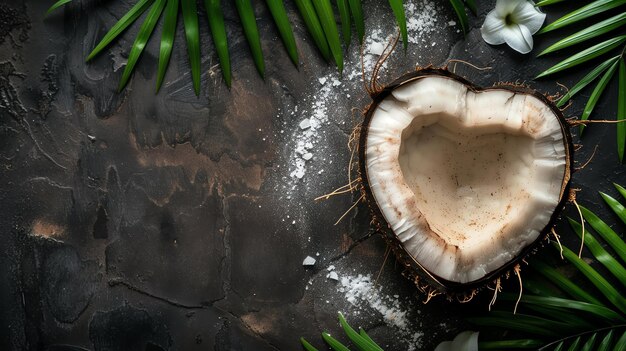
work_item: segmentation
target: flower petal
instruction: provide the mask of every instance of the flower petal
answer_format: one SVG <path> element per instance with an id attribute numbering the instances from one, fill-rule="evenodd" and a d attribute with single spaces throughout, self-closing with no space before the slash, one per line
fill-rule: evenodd
<path id="1" fill-rule="evenodd" d="M 454 349 L 452 349 L 452 341 L 445 341 L 443 342 L 442 342 L 438 345 L 437 346 L 434 351 L 454 351 Z"/>
<path id="2" fill-rule="evenodd" d="M 465 331 L 455 337 L 452 343 L 452 349 L 458 351 L 478 351 L 478 338 L 479 332 Z"/>
<path id="3" fill-rule="evenodd" d="M 533 40 L 532 35 L 526 26 L 514 24 L 515 25 L 506 26 L 504 30 L 502 31 L 502 35 L 509 46 L 520 53 L 524 54 L 528 53 L 532 50 L 533 46 Z"/>
<path id="4" fill-rule="evenodd" d="M 535 34 L 541 27 L 545 21 L 546 15 L 538 10 L 531 2 L 524 1 L 524 3 L 517 7 L 511 15 L 511 19 L 516 23 L 527 27 L 531 34 Z"/>
<path id="5" fill-rule="evenodd" d="M 504 18 L 513 12 L 517 6 L 519 6 L 521 2 L 526 2 L 526 0 L 497 0 L 495 8 L 496 13 L 501 17 Z"/>
<path id="6" fill-rule="evenodd" d="M 497 45 L 505 43 L 505 40 L 503 36 L 503 30 L 505 26 L 505 21 L 501 18 L 499 18 L 495 10 L 488 13 L 483 24 L 481 28 L 481 35 L 485 42 L 492 45 Z"/>
<path id="7" fill-rule="evenodd" d="M 441 343 L 436 347 L 435 351 L 478 351 L 478 338 L 479 332 L 465 331 L 460 333 L 455 337 L 453 341 L 445 341 Z"/>

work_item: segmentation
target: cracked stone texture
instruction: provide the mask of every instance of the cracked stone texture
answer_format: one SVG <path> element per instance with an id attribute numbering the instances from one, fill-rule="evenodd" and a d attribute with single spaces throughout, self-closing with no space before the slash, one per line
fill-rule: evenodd
<path id="1" fill-rule="evenodd" d="M 341 77 L 317 53 L 292 5 L 288 5 L 302 61 L 298 70 L 290 63 L 263 3 L 255 4 L 267 67 L 265 81 L 257 75 L 231 4 L 225 5 L 234 80 L 230 91 L 222 82 L 203 13 L 200 17 L 203 57 L 202 89 L 199 98 L 193 93 L 180 21 L 172 60 L 161 93 L 153 94 L 159 41 L 151 40 L 126 91 L 115 92 L 137 25 L 90 63 L 83 60 L 111 25 L 132 5 L 131 1 L 76 1 L 45 19 L 46 2 L 8 0 L 0 4 L 0 117 L 2 121 L 0 254 L 0 348 L 4 350 L 298 350 L 300 335 L 321 346 L 320 330 L 341 335 L 335 314 L 342 310 L 351 322 L 366 329 L 390 351 L 409 347 L 397 328 L 386 325 L 377 311 L 349 304 L 334 282 L 325 278 L 328 265 L 335 265 L 340 276 L 361 274 L 376 276 L 384 262 L 385 242 L 368 230 L 368 210 L 361 204 L 337 226 L 333 224 L 355 199 L 342 195 L 318 203 L 312 199 L 348 182 L 345 169 L 351 155 L 345 146 L 358 117 L 353 117 L 352 108 L 361 109 L 370 101 L 358 78 Z M 556 80 L 571 86 L 586 70 L 533 82 L 534 75 L 573 52 L 567 51 L 542 59 L 517 54 L 503 46 L 491 47 L 482 41 L 478 27 L 495 1 L 485 1 L 471 21 L 472 28 L 465 38 L 446 22 L 454 18 L 444 1 L 440 5 L 438 27 L 418 44 L 410 44 L 406 55 L 399 49 L 382 72 L 382 82 L 421 65 L 442 65 L 450 58 L 466 60 L 478 66 L 491 66 L 492 70 L 478 71 L 459 63 L 456 72 L 479 84 L 522 81 L 546 93 L 559 92 Z M 413 346 L 426 351 L 465 328 L 462 316 L 486 305 L 480 298 L 469 304 L 450 304 L 438 298 L 425 305 L 413 285 L 400 276 L 400 269 L 389 259 L 378 281 L 385 295 L 397 295 L 414 331 L 425 333 Z M 585 162 L 599 145 L 593 161 L 573 178 L 575 187 L 581 188 L 579 202 L 599 209 L 598 214 L 616 224 L 596 193 L 600 188 L 614 195 L 610 182 L 625 182 L 624 168 L 616 163 L 613 126 L 597 125 L 588 128 L 576 161 Z M 320 86 L 317 78 L 329 76 L 343 80 L 328 111 L 328 123 L 320 127 L 321 139 L 301 181 L 292 177 L 295 142 L 300 123 Z M 392 14 L 385 3 L 365 1 L 368 28 L 379 27 L 385 35 L 395 33 Z M 616 99 L 616 83 L 611 83 L 595 114 L 612 118 Z M 347 49 L 346 70 L 358 70 L 358 48 L 355 42 Z M 579 115 L 590 92 L 586 89 L 566 112 Z M 555 35 L 536 36 L 536 52 L 554 41 Z M 300 265 L 307 254 L 318 259 L 313 268 Z M 567 10 L 561 6 L 548 14 L 549 22 Z M 563 240 L 576 243 L 570 234 Z"/>

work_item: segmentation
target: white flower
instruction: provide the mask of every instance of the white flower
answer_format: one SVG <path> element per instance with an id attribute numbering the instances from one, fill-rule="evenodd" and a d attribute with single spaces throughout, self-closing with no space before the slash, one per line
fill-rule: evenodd
<path id="1" fill-rule="evenodd" d="M 464 331 L 459 334 L 455 337 L 453 341 L 446 341 L 441 343 L 436 347 L 435 351 L 478 351 L 478 332 Z"/>
<path id="2" fill-rule="evenodd" d="M 533 41 L 532 34 L 535 34 L 542 26 L 546 16 L 535 7 L 533 2 L 525 0 L 497 0 L 495 9 L 488 13 L 481 29 L 481 33 L 483 38 L 488 44 L 495 45 L 506 43 L 513 49 L 523 54 L 529 53 L 533 47 Z"/>

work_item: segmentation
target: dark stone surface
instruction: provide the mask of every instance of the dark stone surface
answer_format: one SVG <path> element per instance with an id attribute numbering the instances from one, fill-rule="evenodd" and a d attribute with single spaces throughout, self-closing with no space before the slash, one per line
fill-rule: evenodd
<path id="1" fill-rule="evenodd" d="M 235 81 L 230 92 L 223 83 L 210 43 L 205 16 L 201 16 L 203 47 L 202 91 L 198 98 L 193 93 L 180 21 L 172 61 L 161 93 L 153 94 L 159 41 L 151 40 L 126 91 L 115 92 L 127 52 L 137 30 L 136 25 L 88 65 L 83 60 L 111 25 L 130 7 L 131 1 L 77 1 L 44 20 L 47 2 L 9 0 L 0 4 L 0 112 L 1 126 L 0 253 L 0 350 L 298 350 L 301 335 L 321 346 L 320 330 L 341 334 L 335 315 L 340 310 L 390 350 L 407 348 L 405 336 L 384 323 L 376 310 L 351 305 L 333 282 L 326 279 L 327 267 L 333 264 L 341 275 L 377 275 L 384 261 L 385 245 L 381 238 L 369 234 L 367 209 L 361 205 L 336 227 L 334 223 L 353 202 L 349 195 L 315 203 L 312 199 L 348 182 L 345 170 L 351 155 L 345 146 L 358 117 L 353 117 L 352 108 L 361 109 L 370 101 L 358 77 L 349 77 L 350 70 L 358 72 L 358 48 L 354 44 L 348 48 L 346 73 L 342 78 L 318 56 L 298 17 L 289 6 L 301 56 L 299 71 L 289 62 L 264 5 L 256 4 L 267 68 L 265 81 L 257 75 L 232 7 L 225 6 Z M 494 0 L 482 4 L 466 38 L 445 23 L 454 17 L 442 1 L 439 27 L 423 36 L 421 44 L 411 43 L 406 54 L 396 53 L 383 71 L 383 82 L 422 64 L 442 65 L 451 57 L 494 69 L 481 72 L 460 64 L 456 72 L 479 84 L 490 85 L 498 81 L 525 82 L 545 93 L 559 92 L 555 79 L 571 86 L 585 71 L 534 82 L 531 77 L 574 51 L 570 50 L 542 59 L 520 55 L 503 46 L 491 47 L 483 42 L 478 29 Z M 400 269 L 388 260 L 378 282 L 386 295 L 397 295 L 414 331 L 424 333 L 417 347 L 427 350 L 463 329 L 462 316 L 469 311 L 484 308 L 484 300 L 462 305 L 435 299 L 425 306 L 413 286 L 400 276 Z M 598 145 L 594 160 L 574 177 L 574 186 L 582 189 L 578 202 L 597 208 L 600 216 L 617 223 L 596 194 L 599 188 L 615 195 L 610 182 L 626 182 L 623 166 L 617 164 L 613 125 L 594 125 L 588 129 L 576 161 L 585 162 Z M 310 114 L 321 87 L 317 79 L 324 77 L 341 78 L 328 101 L 328 122 L 320 128 L 313 158 L 302 181 L 291 176 L 300 121 Z M 392 14 L 383 2 L 366 1 L 369 28 L 376 24 L 386 35 L 394 33 Z M 594 115 L 613 118 L 617 89 L 613 81 Z M 585 90 L 567 112 L 579 116 L 590 90 Z M 536 36 L 536 53 L 554 41 L 556 35 Z M 319 260 L 310 270 L 300 264 L 308 254 Z M 549 21 L 567 10 L 561 6 L 549 13 Z M 565 242 L 578 242 L 565 229 Z"/>

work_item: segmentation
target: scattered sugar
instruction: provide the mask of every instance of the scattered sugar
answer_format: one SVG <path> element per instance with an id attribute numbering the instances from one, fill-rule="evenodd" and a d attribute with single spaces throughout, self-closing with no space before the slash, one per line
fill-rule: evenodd
<path id="1" fill-rule="evenodd" d="M 404 6 L 405 8 L 407 23 L 407 31 L 409 43 L 416 43 L 425 42 L 436 29 L 439 23 L 438 20 L 438 14 L 439 10 L 434 0 L 422 0 L 415 2 L 405 2 Z"/>
<path id="2" fill-rule="evenodd" d="M 408 350 L 415 350 L 421 347 L 423 332 L 415 332 L 416 329 L 408 318 L 407 311 L 402 309 L 402 305 L 398 295 L 391 296 L 382 292 L 382 289 L 374 284 L 370 275 L 365 275 L 359 274 L 355 276 L 346 275 L 341 277 L 338 291 L 343 294 L 347 301 L 354 306 L 361 309 L 364 305 L 378 312 L 382 315 L 383 321 L 389 326 L 395 327 L 398 331 L 403 340 L 408 346 Z"/>

